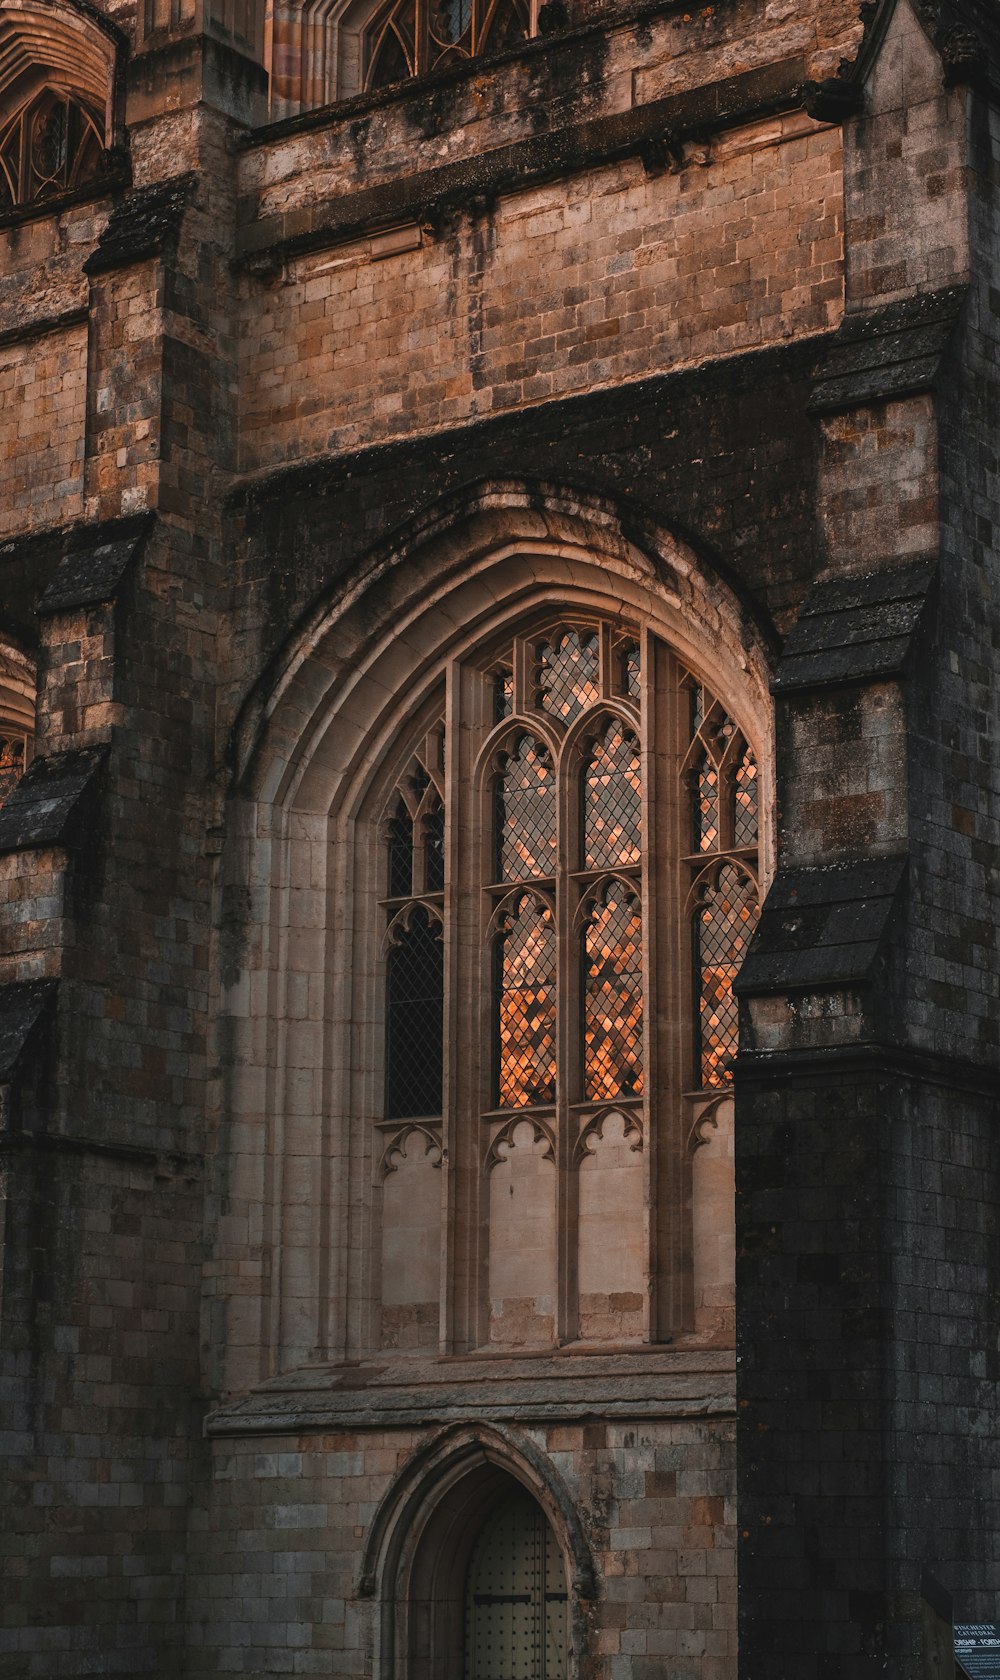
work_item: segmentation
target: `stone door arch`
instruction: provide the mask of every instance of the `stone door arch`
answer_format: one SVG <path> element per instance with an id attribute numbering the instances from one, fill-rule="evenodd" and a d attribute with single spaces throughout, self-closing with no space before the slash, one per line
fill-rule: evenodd
<path id="1" fill-rule="evenodd" d="M 526 1576 L 525 1586 L 498 1580 L 491 1596 L 500 1600 L 527 1592 L 541 1612 L 550 1593 L 550 1629 L 543 1622 L 534 1641 L 535 1667 L 524 1672 L 532 1680 L 580 1680 L 588 1639 L 588 1612 L 594 1596 L 593 1568 L 579 1515 L 548 1461 L 526 1440 L 498 1426 L 451 1429 L 414 1455 L 383 1501 L 372 1525 L 360 1593 L 379 1600 L 374 1672 L 378 1680 L 491 1680 L 491 1668 L 475 1662 L 476 1611 L 502 1611 L 502 1605 L 473 1604 L 492 1590 L 484 1584 L 498 1547 L 535 1546 L 538 1557 L 509 1561 Z M 494 1637 L 510 1645 L 525 1632 L 500 1615 L 495 1618 Z M 540 1565 L 537 1584 L 527 1578 Z"/>

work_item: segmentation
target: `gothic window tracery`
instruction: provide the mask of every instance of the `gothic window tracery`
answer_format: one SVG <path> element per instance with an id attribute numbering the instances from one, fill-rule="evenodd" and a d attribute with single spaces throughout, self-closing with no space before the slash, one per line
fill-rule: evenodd
<path id="1" fill-rule="evenodd" d="M 373 90 L 491 51 L 499 51 L 519 45 L 537 33 L 536 0 L 392 0 L 375 13 L 362 34 L 363 87 Z"/>
<path id="2" fill-rule="evenodd" d="M 733 986 L 757 918 L 758 777 L 753 749 L 725 706 L 649 632 L 598 617 L 531 622 L 509 640 L 456 661 L 449 677 L 447 715 L 412 750 L 383 807 L 386 1073 L 381 1123 L 397 1141 L 412 1120 L 439 1143 L 444 1174 L 423 1173 L 424 1196 L 448 1181 L 448 1162 L 462 1160 L 487 1208 L 473 1224 L 487 1248 L 480 1275 L 486 1295 L 472 1313 L 471 1341 L 540 1346 L 553 1337 L 655 1337 L 668 1309 L 655 1303 L 644 1222 L 659 1199 L 674 1197 L 678 1167 L 665 1142 L 673 1127 L 687 1140 L 691 1107 L 726 1089 L 738 1038 Z M 630 1254 L 618 1260 L 592 1251 L 606 1225 L 606 1206 L 629 1233 Z M 431 1307 L 422 1297 L 418 1305 L 428 1337 Z"/>
<path id="3" fill-rule="evenodd" d="M 97 114 L 64 90 L 47 86 L 34 93 L 7 122 L 0 138 L 0 211 L 46 200 L 99 178 L 104 167 L 103 124 Z"/>
<path id="4" fill-rule="evenodd" d="M 443 916 L 444 864 L 444 816 L 442 764 L 443 727 L 439 724 L 424 738 L 397 785 L 384 828 L 386 852 L 386 1047 L 385 1110 L 387 1120 L 439 1116 L 442 1112 L 444 975 Z"/>
<path id="5" fill-rule="evenodd" d="M 692 939 L 697 999 L 696 1024 L 696 1083 L 704 1090 L 714 1089 L 729 1084 L 729 1067 L 738 1047 L 737 1013 L 732 988 L 759 914 L 755 872 L 758 837 L 758 782 L 755 756 L 720 702 L 700 684 L 692 681 L 690 692 L 691 743 L 688 753 L 688 784 L 695 872 L 693 931 Z"/>

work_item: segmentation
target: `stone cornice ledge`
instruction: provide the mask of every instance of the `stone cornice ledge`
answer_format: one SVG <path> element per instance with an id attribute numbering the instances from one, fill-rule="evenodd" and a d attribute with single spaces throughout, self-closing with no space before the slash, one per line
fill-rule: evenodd
<path id="1" fill-rule="evenodd" d="M 593 167 L 638 154 L 652 173 L 677 165 L 683 140 L 705 137 L 724 128 L 803 107 L 806 97 L 807 69 L 804 57 L 794 57 L 619 113 L 596 118 L 519 141 L 452 164 L 446 164 L 351 193 L 346 196 L 248 222 L 239 230 L 234 267 L 268 276 L 288 260 L 349 241 L 376 230 L 413 222 L 434 230 L 461 207 Z"/>
<path id="2" fill-rule="evenodd" d="M 314 1368 L 268 1382 L 252 1394 L 222 1405 L 205 1418 L 205 1433 L 210 1436 L 239 1436 L 433 1425 L 489 1419 L 523 1423 L 604 1418 L 613 1419 L 726 1417 L 735 1414 L 735 1354 L 728 1350 L 693 1350 L 688 1353 L 661 1351 L 603 1356 L 565 1354 L 547 1358 L 465 1358 L 365 1366 Z"/>

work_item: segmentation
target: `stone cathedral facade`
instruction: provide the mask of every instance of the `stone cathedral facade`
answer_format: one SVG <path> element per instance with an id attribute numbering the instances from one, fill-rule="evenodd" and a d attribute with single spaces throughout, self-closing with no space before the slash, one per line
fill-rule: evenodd
<path id="1" fill-rule="evenodd" d="M 0 1292 L 3 1331 L 1 1680 L 302 1675 L 378 1680 L 921 1680 L 951 1674 L 949 1618 L 994 1620 L 1000 1581 L 1000 1183 L 997 908 L 1000 891 L 1000 18 L 993 0 L 36 0 L 32 0 L 0 4 Z"/>

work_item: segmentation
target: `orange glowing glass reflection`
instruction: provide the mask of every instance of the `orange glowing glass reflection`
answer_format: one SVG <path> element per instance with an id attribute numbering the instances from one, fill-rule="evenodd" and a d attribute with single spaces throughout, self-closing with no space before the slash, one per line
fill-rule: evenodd
<path id="1" fill-rule="evenodd" d="M 610 719 L 601 737 L 594 741 L 584 777 L 584 852 L 586 868 L 600 869 L 638 864 L 640 860 L 641 784 L 638 740 L 618 719 Z"/>
<path id="2" fill-rule="evenodd" d="M 696 921 L 700 991 L 701 1083 L 704 1089 L 724 1086 L 730 1082 L 729 1065 L 738 1048 L 738 1011 L 732 988 L 760 913 L 752 880 L 733 865 L 722 866 L 716 884 L 707 891 Z"/>
<path id="3" fill-rule="evenodd" d="M 585 932 L 584 964 L 585 972 L 584 1001 L 585 1084 L 586 1100 L 599 1101 L 642 1092 L 642 984 L 641 919 L 637 897 L 623 882 L 609 882 L 595 906 Z"/>
<path id="4" fill-rule="evenodd" d="M 555 1098 L 556 1065 L 555 1052 L 555 940 L 551 909 L 526 893 L 503 919 L 496 947 L 497 989 L 497 1106 L 509 1109 L 551 1103 Z"/>

